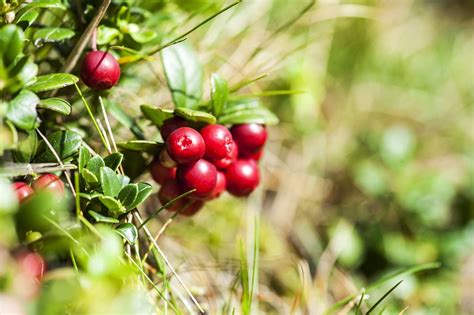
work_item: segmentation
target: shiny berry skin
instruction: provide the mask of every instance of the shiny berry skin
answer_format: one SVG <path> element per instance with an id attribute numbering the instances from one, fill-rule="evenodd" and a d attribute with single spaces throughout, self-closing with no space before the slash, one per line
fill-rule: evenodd
<path id="1" fill-rule="evenodd" d="M 34 193 L 34 190 L 27 184 L 23 182 L 16 182 L 12 184 L 13 188 L 16 192 L 18 200 L 20 203 L 25 199 L 30 196 Z"/>
<path id="2" fill-rule="evenodd" d="M 214 199 L 219 197 L 226 189 L 226 178 L 224 173 L 219 171 L 217 171 L 217 176 L 216 185 L 215 187 L 208 198 L 209 199 Z"/>
<path id="3" fill-rule="evenodd" d="M 183 119 L 178 117 L 174 117 L 172 118 L 166 119 L 160 129 L 160 132 L 163 140 L 166 141 L 166 140 L 172 132 L 179 128 L 184 127 L 189 127 L 189 125 L 186 120 Z"/>
<path id="4" fill-rule="evenodd" d="M 182 193 L 180 188 L 178 184 L 175 180 L 166 180 L 162 185 L 158 193 L 158 197 L 162 205 L 164 205 L 173 199 L 181 195 Z M 167 207 L 168 210 L 173 211 L 177 211 L 183 208 L 186 204 L 185 200 L 182 198 L 177 200 Z"/>
<path id="5" fill-rule="evenodd" d="M 197 190 L 191 194 L 190 197 L 198 198 L 205 198 L 209 196 L 212 192 L 216 185 L 217 179 L 217 171 L 215 166 L 209 162 L 203 159 L 201 159 L 194 163 L 179 165 L 177 169 L 177 176 L 178 182 L 183 190 L 184 191 L 188 191 L 193 189 Z"/>
<path id="6" fill-rule="evenodd" d="M 46 190 L 50 191 L 60 196 L 64 196 L 64 184 L 59 177 L 53 174 L 43 174 L 38 178 L 34 181 L 32 185 L 35 191 L 39 191 Z"/>
<path id="7" fill-rule="evenodd" d="M 167 150 L 171 158 L 179 164 L 190 163 L 194 162 L 200 159 L 204 156 L 205 150 L 205 144 L 203 139 L 199 132 L 194 129 L 187 127 L 181 127 L 172 132 L 166 140 L 166 144 Z"/>
<path id="8" fill-rule="evenodd" d="M 213 160 L 225 158 L 230 156 L 234 143 L 232 139 L 232 135 L 228 129 L 225 126 L 217 124 L 210 124 L 201 129 L 200 133 L 204 140 L 206 146 L 206 150 L 205 155 L 206 159 Z"/>
<path id="9" fill-rule="evenodd" d="M 244 153 L 239 156 L 239 158 L 246 159 L 251 159 L 255 161 L 259 161 L 262 158 L 264 149 L 262 147 L 260 150 L 255 152 L 249 153 Z"/>
<path id="10" fill-rule="evenodd" d="M 106 90 L 111 88 L 118 82 L 121 73 L 120 66 L 115 58 L 109 53 L 102 51 L 92 51 L 87 53 L 82 62 L 81 69 L 81 78 L 86 85 L 92 89 L 97 90 Z"/>
<path id="11" fill-rule="evenodd" d="M 230 165 L 238 159 L 239 151 L 237 144 L 236 145 L 235 141 L 229 156 L 221 159 L 215 160 L 211 160 L 211 161 L 218 169 L 223 170 L 227 169 Z"/>
<path id="12" fill-rule="evenodd" d="M 258 186 L 259 182 L 259 173 L 258 166 L 255 161 L 248 159 L 250 160 L 238 160 L 229 167 L 226 172 L 227 190 L 230 193 L 235 196 L 247 196 Z"/>
<path id="13" fill-rule="evenodd" d="M 204 205 L 204 203 L 202 200 L 190 199 L 186 199 L 186 204 L 183 211 L 180 214 L 184 216 L 191 216 L 198 212 Z"/>
<path id="14" fill-rule="evenodd" d="M 253 153 L 259 151 L 264 145 L 266 141 L 267 137 L 267 132 L 265 126 L 258 124 L 251 123 L 253 124 L 244 124 L 236 125 L 231 128 L 231 132 L 234 140 L 237 144 L 239 148 L 239 152 L 242 154 L 249 153 Z"/>
<path id="15" fill-rule="evenodd" d="M 30 253 L 25 253 L 19 256 L 17 261 L 22 272 L 28 275 L 37 279 L 38 281 L 42 279 L 45 269 L 45 263 L 41 255 L 33 252 L 28 252 Z"/>
<path id="16" fill-rule="evenodd" d="M 152 178 L 159 184 L 163 184 L 165 181 L 170 179 L 174 180 L 176 177 L 176 167 L 168 168 L 162 165 L 162 164 L 159 159 L 154 159 L 151 163 L 149 167 Z"/>

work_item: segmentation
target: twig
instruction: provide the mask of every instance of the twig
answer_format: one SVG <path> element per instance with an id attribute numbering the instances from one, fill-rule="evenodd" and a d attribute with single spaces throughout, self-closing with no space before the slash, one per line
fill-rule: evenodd
<path id="1" fill-rule="evenodd" d="M 183 288 L 197 307 L 199 310 L 201 314 L 205 314 L 204 310 L 202 308 L 199 303 L 185 284 L 179 276 L 157 243 L 154 239 L 147 227 L 143 225 L 143 221 L 140 216 L 140 214 L 136 211 L 134 211 L 134 215 L 136 219 L 141 225 L 142 226 L 145 233 L 165 262 L 166 264 L 170 269 L 172 273 L 176 278 L 179 283 Z"/>
<path id="2" fill-rule="evenodd" d="M 57 160 L 60 165 L 64 168 L 64 166 L 59 156 L 53 147 L 47 139 L 41 132 L 39 129 L 36 129 L 37 132 L 43 140 L 54 156 Z M 71 191 L 74 197 L 76 197 L 76 193 L 73 185 L 69 175 L 67 172 L 64 172 L 64 174 L 69 184 L 70 188 Z"/>

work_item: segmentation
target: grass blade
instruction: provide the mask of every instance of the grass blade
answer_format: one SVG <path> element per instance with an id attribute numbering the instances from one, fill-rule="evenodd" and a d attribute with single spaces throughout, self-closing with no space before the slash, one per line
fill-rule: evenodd
<path id="1" fill-rule="evenodd" d="M 368 315 L 389 295 L 404 281 L 402 280 L 401 280 L 396 284 L 380 298 L 366 313 L 366 315 Z"/>

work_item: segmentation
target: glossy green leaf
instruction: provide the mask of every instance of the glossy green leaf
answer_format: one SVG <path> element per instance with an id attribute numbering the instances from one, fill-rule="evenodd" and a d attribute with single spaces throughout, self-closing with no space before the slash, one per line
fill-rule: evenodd
<path id="1" fill-rule="evenodd" d="M 16 162 L 26 163 L 30 163 L 36 153 L 38 146 L 38 137 L 36 131 L 30 131 L 22 132 L 18 134 L 19 139 L 16 150 L 12 152 Z"/>
<path id="2" fill-rule="evenodd" d="M 208 124 L 212 124 L 216 122 L 216 117 L 206 112 L 191 109 L 187 108 L 178 108 L 176 109 L 175 110 L 175 114 L 180 117 L 188 121 L 201 122 Z"/>
<path id="3" fill-rule="evenodd" d="M 91 157 L 91 155 L 89 151 L 86 147 L 82 146 L 81 147 L 79 151 L 78 166 L 79 172 L 83 172 L 81 171 L 85 168 Z"/>
<path id="4" fill-rule="evenodd" d="M 163 147 L 163 143 L 155 142 L 157 141 L 139 140 L 130 140 L 132 141 L 117 143 L 118 148 L 134 151 L 146 152 L 151 153 L 158 153 L 161 149 Z"/>
<path id="5" fill-rule="evenodd" d="M 76 132 L 67 130 L 59 130 L 47 136 L 49 142 L 62 161 L 63 160 L 77 153 L 82 143 L 81 135 Z M 49 148 L 44 142 L 42 142 L 39 151 L 41 154 L 37 157 L 36 162 L 55 162 L 57 161 L 55 157 Z"/>
<path id="6" fill-rule="evenodd" d="M 142 182 L 137 184 L 138 188 L 138 191 L 137 196 L 134 202 L 129 207 L 129 209 L 131 209 L 135 208 L 144 201 L 146 200 L 151 193 L 153 188 L 150 184 L 144 183 L 143 184 Z"/>
<path id="7" fill-rule="evenodd" d="M 37 10 L 29 10 L 31 11 L 27 11 L 18 16 L 17 14 L 16 19 L 16 24 L 25 29 L 32 25 L 35 21 L 39 15 L 39 11 Z"/>
<path id="8" fill-rule="evenodd" d="M 276 115 L 269 110 L 263 107 L 249 109 L 236 112 L 219 117 L 219 124 L 233 124 L 254 123 L 268 125 L 272 125 L 277 124 L 279 120 Z"/>
<path id="9" fill-rule="evenodd" d="M 123 223 L 116 227 L 116 230 L 125 240 L 131 244 L 135 244 L 136 241 L 138 237 L 138 231 L 136 227 L 133 224 L 129 223 Z"/>
<path id="10" fill-rule="evenodd" d="M 104 161 L 99 155 L 94 155 L 88 162 L 86 168 L 91 172 L 99 179 L 100 177 L 100 172 L 101 168 L 105 166 L 105 162 Z"/>
<path id="11" fill-rule="evenodd" d="M 0 28 L 0 56 L 3 60 L 3 64 L 8 67 L 23 50 L 25 37 L 23 31 L 17 26 L 12 24 L 8 24 Z"/>
<path id="12" fill-rule="evenodd" d="M 39 120 L 37 117 L 36 107 L 40 100 L 35 93 L 27 90 L 22 90 L 14 99 L 9 102 L 7 108 L 6 117 L 18 127 L 25 130 L 31 130 L 36 128 L 39 124 Z"/>
<path id="13" fill-rule="evenodd" d="M 119 223 L 120 221 L 118 219 L 106 216 L 103 215 L 91 210 L 89 210 L 88 213 L 97 223 Z"/>
<path id="14" fill-rule="evenodd" d="M 90 185 L 94 185 L 100 182 L 98 178 L 94 173 L 89 170 L 85 168 L 83 170 L 82 168 L 81 174 L 85 181 Z"/>
<path id="15" fill-rule="evenodd" d="M 226 105 L 228 97 L 228 86 L 227 82 L 220 74 L 214 73 L 211 77 L 211 96 L 213 113 L 216 117 L 220 116 Z"/>
<path id="16" fill-rule="evenodd" d="M 124 209 L 123 208 L 119 201 L 113 198 L 114 197 L 107 196 L 101 195 L 103 196 L 99 196 L 99 199 L 103 205 L 107 207 L 110 210 L 114 212 L 120 211 Z"/>
<path id="17" fill-rule="evenodd" d="M 233 100 L 228 102 L 226 107 L 222 113 L 222 115 L 229 115 L 229 114 L 237 112 L 261 107 L 260 101 L 257 99 L 251 98 L 247 98 L 249 99 L 245 99 Z"/>
<path id="18" fill-rule="evenodd" d="M 133 39 L 135 41 L 138 43 L 143 44 L 147 43 L 153 40 L 157 37 L 157 35 L 154 31 L 148 30 L 141 30 L 138 32 L 131 32 L 130 35 Z"/>
<path id="19" fill-rule="evenodd" d="M 26 85 L 32 83 L 35 79 L 38 72 L 38 67 L 36 63 L 32 62 L 28 62 L 21 70 L 19 74 L 15 77 L 20 81 L 21 85 Z"/>
<path id="20" fill-rule="evenodd" d="M 89 193 L 80 192 L 79 195 L 82 198 L 89 200 L 89 201 L 100 197 L 101 196 L 103 196 L 103 194 L 97 192 Z"/>
<path id="21" fill-rule="evenodd" d="M 121 33 L 118 29 L 109 27 L 104 25 L 100 25 L 98 28 L 97 39 L 97 44 L 100 45 L 104 45 L 109 44 L 113 40 L 118 37 L 119 37 Z"/>
<path id="22" fill-rule="evenodd" d="M 202 95 L 203 70 L 190 46 L 186 43 L 179 43 L 166 48 L 162 51 L 161 56 L 163 66 L 168 85 L 171 91 L 173 100 L 176 107 L 192 108 L 200 102 Z"/>
<path id="23" fill-rule="evenodd" d="M 117 153 L 113 153 L 104 158 L 104 161 L 105 165 L 115 171 L 120 165 L 123 159 L 123 154 L 121 153 L 115 152 Z"/>
<path id="24" fill-rule="evenodd" d="M 124 175 L 118 174 L 118 176 L 121 188 L 122 188 L 129 184 L 130 182 L 130 178 L 128 176 Z"/>
<path id="25" fill-rule="evenodd" d="M 66 10 L 67 8 L 58 0 L 35 0 L 30 3 L 26 4 L 22 9 L 18 11 L 16 19 L 20 19 L 23 15 L 32 10 L 37 9 L 45 8 L 52 9 Z"/>
<path id="26" fill-rule="evenodd" d="M 28 89 L 34 92 L 41 92 L 46 91 L 53 90 L 66 87 L 75 83 L 79 81 L 78 77 L 71 74 L 65 73 L 54 73 L 37 77 L 37 80 L 28 86 Z"/>
<path id="27" fill-rule="evenodd" d="M 39 108 L 46 109 L 57 112 L 64 115 L 69 115 L 71 112 L 71 106 L 68 101 L 65 100 L 61 98 L 59 98 L 53 97 L 55 98 L 51 98 L 40 100 L 38 107 Z"/>
<path id="28" fill-rule="evenodd" d="M 52 28 L 47 27 L 46 28 L 42 28 L 38 30 L 34 33 L 33 39 L 36 46 L 42 43 L 54 42 L 61 41 L 67 39 L 72 38 L 75 34 L 73 30 L 67 28 L 51 27 Z"/>
<path id="29" fill-rule="evenodd" d="M 100 173 L 100 181 L 103 193 L 107 196 L 114 197 L 116 197 L 119 192 L 121 188 L 121 183 L 115 171 L 114 171 L 106 166 L 101 168 Z"/>
<path id="30" fill-rule="evenodd" d="M 140 108 L 144 116 L 152 122 L 152 123 L 158 127 L 161 127 L 166 119 L 172 118 L 174 115 L 174 110 L 161 108 L 148 105 L 141 105 Z"/>
<path id="31" fill-rule="evenodd" d="M 128 184 L 120 190 L 119 195 L 118 193 L 118 198 L 124 207 L 128 210 L 130 210 L 130 206 L 134 204 L 135 199 L 137 198 L 138 192 L 138 188 L 137 184 Z"/>

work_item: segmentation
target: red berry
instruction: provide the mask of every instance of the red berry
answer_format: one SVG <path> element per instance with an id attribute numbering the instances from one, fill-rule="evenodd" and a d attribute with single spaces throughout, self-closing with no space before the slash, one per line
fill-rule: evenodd
<path id="1" fill-rule="evenodd" d="M 47 190 L 59 195 L 59 196 L 63 196 L 64 194 L 64 184 L 59 177 L 53 174 L 45 174 L 43 175 L 42 175 L 33 182 L 33 187 L 35 191 Z"/>
<path id="2" fill-rule="evenodd" d="M 255 161 L 259 161 L 263 155 L 263 149 L 262 147 L 259 151 L 250 153 L 244 153 L 240 155 L 240 158 L 245 159 L 251 159 Z"/>
<path id="3" fill-rule="evenodd" d="M 215 160 L 211 160 L 212 163 L 219 169 L 224 170 L 228 168 L 231 164 L 237 160 L 238 156 L 238 147 L 235 141 L 229 156 L 221 159 Z"/>
<path id="4" fill-rule="evenodd" d="M 206 146 L 206 150 L 205 155 L 207 159 L 215 160 L 231 156 L 230 155 L 235 142 L 232 139 L 232 135 L 228 129 L 224 126 L 217 124 L 210 124 L 201 129 L 200 133 L 204 140 Z"/>
<path id="5" fill-rule="evenodd" d="M 99 90 L 104 90 L 109 89 L 118 82 L 121 73 L 120 66 L 114 57 L 109 53 L 102 51 L 91 51 L 84 57 L 81 67 L 81 78 L 86 85 L 92 89 Z"/>
<path id="6" fill-rule="evenodd" d="M 219 171 L 218 170 L 217 175 L 216 185 L 212 192 L 208 198 L 210 199 L 214 199 L 219 197 L 226 189 L 226 178 L 224 173 Z"/>
<path id="7" fill-rule="evenodd" d="M 217 171 L 214 165 L 207 161 L 202 159 L 201 159 L 194 163 L 179 165 L 177 169 L 177 178 L 179 183 L 185 192 L 193 189 L 197 190 L 190 196 L 197 198 L 205 198 L 211 194 L 216 185 L 217 179 Z"/>
<path id="8" fill-rule="evenodd" d="M 175 180 L 168 180 L 163 183 L 158 193 L 158 197 L 162 205 L 164 205 L 173 199 L 181 195 L 182 194 L 181 190 L 179 186 Z M 177 200 L 167 207 L 168 210 L 173 211 L 177 211 L 181 209 L 186 205 L 185 200 L 182 198 Z"/>
<path id="9" fill-rule="evenodd" d="M 251 123 L 253 124 L 244 124 L 236 125 L 231 128 L 231 132 L 234 140 L 237 144 L 239 148 L 239 153 L 253 153 L 261 149 L 264 145 L 266 141 L 267 137 L 267 132 L 265 126 L 258 124 Z"/>
<path id="10" fill-rule="evenodd" d="M 184 209 L 181 213 L 182 215 L 187 216 L 191 216 L 198 212 L 203 206 L 204 204 L 205 203 L 201 200 L 186 199 L 186 205 Z"/>
<path id="11" fill-rule="evenodd" d="M 29 252 L 21 255 L 18 257 L 18 261 L 20 269 L 26 274 L 30 275 L 32 277 L 36 278 L 37 280 L 41 280 L 43 276 L 45 269 L 45 263 L 41 255 L 33 252 Z"/>
<path id="12" fill-rule="evenodd" d="M 169 154 L 171 158 L 179 164 L 189 163 L 194 162 L 198 160 L 204 156 L 205 150 L 205 144 L 203 139 L 201 135 L 194 129 L 187 127 L 181 127 L 172 132 L 169 136 L 166 141 L 166 146 Z"/>
<path id="13" fill-rule="evenodd" d="M 236 196 L 247 196 L 258 186 L 259 182 L 259 172 L 257 164 L 252 160 L 238 160 L 230 166 L 227 170 L 226 174 L 227 188 L 228 192 Z"/>
<path id="14" fill-rule="evenodd" d="M 189 125 L 186 120 L 183 119 L 178 117 L 174 117 L 168 119 L 164 121 L 162 127 L 160 128 L 160 132 L 162 137 L 165 142 L 167 138 L 168 138 L 171 133 L 177 129 L 183 127 L 188 127 Z"/>
<path id="15" fill-rule="evenodd" d="M 16 191 L 17 197 L 20 203 L 25 199 L 34 193 L 34 190 L 27 184 L 23 182 L 16 182 L 12 184 L 15 191 Z"/>
<path id="16" fill-rule="evenodd" d="M 154 159 L 150 165 L 150 172 L 152 177 L 157 183 L 162 184 L 167 180 L 169 179 L 173 179 L 173 181 L 176 177 L 176 167 L 168 168 L 162 165 L 159 159 Z"/>

